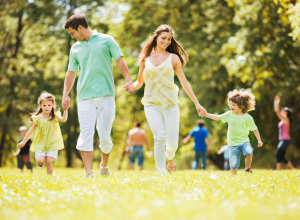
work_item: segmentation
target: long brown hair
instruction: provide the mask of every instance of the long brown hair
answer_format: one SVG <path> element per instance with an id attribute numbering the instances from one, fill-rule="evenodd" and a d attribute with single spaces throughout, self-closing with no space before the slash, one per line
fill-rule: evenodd
<path id="1" fill-rule="evenodd" d="M 151 36 L 150 37 L 148 42 L 141 52 L 139 58 L 140 61 L 144 60 L 149 57 L 157 45 L 157 39 L 159 35 L 163 32 L 167 32 L 172 33 L 172 36 L 171 43 L 166 49 L 168 52 L 176 54 L 179 57 L 183 67 L 188 61 L 188 56 L 183 47 L 173 36 L 175 32 L 172 27 L 171 27 L 168 25 L 161 25 L 155 30 L 153 35 Z M 183 56 L 181 55 L 183 52 Z"/>
<path id="2" fill-rule="evenodd" d="M 38 104 L 39 106 L 42 102 L 43 101 L 52 101 L 52 102 L 56 107 L 55 97 L 51 94 L 45 91 L 43 91 L 39 97 L 38 100 Z M 31 115 L 35 115 L 36 116 L 42 113 L 43 111 L 41 107 L 38 107 L 34 113 Z M 51 113 L 51 117 L 50 121 L 51 120 L 55 119 L 55 107 L 52 107 Z"/>

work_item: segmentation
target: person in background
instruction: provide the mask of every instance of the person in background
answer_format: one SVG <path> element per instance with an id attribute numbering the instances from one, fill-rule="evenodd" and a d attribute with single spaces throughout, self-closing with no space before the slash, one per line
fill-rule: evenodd
<path id="1" fill-rule="evenodd" d="M 23 148 L 17 149 L 19 150 L 12 155 L 16 157 L 17 157 L 18 168 L 22 171 L 20 172 L 23 173 L 23 168 L 25 164 L 27 168 L 28 169 L 33 173 L 32 165 L 30 161 L 30 154 L 29 152 L 32 142 L 30 138 L 25 144 Z M 19 144 L 23 140 L 27 132 L 27 128 L 25 126 L 21 126 L 19 129 L 19 132 L 22 137 L 18 142 Z"/>
<path id="2" fill-rule="evenodd" d="M 274 110 L 278 118 L 281 120 L 278 125 L 279 129 L 279 142 L 278 147 L 276 153 L 276 169 L 279 170 L 281 169 L 281 162 L 285 163 L 289 169 L 294 169 L 293 165 L 290 161 L 285 158 L 286 151 L 291 141 L 291 139 L 289 134 L 289 130 L 292 125 L 292 115 L 291 111 L 288 107 L 284 107 L 284 108 L 280 110 L 280 96 L 276 95 L 274 101 Z"/>
<path id="3" fill-rule="evenodd" d="M 194 137 L 194 141 L 195 143 L 194 148 L 195 154 L 195 158 L 192 165 L 192 169 L 194 170 L 198 168 L 199 164 L 199 160 L 201 157 L 201 161 L 203 165 L 201 166 L 203 170 L 206 169 L 206 161 L 207 151 L 211 150 L 208 131 L 205 127 L 204 129 L 205 121 L 201 119 L 197 121 L 198 126 L 192 129 L 192 130 L 183 140 L 183 144 L 187 143 L 191 137 Z"/>
<path id="4" fill-rule="evenodd" d="M 230 170 L 229 165 L 229 148 L 227 144 L 227 139 L 226 141 L 226 145 L 225 145 L 222 147 L 220 149 L 217 153 L 219 155 L 223 153 L 224 155 L 224 170 Z"/>
<path id="5" fill-rule="evenodd" d="M 150 152 L 149 147 L 148 141 L 146 137 L 145 132 L 141 127 L 141 123 L 140 122 L 136 122 L 135 124 L 135 128 L 131 129 L 128 134 L 128 139 L 127 137 L 125 152 L 129 153 L 130 162 L 130 166 L 131 170 L 134 170 L 134 167 L 135 159 L 138 158 L 138 164 L 141 172 L 143 169 L 144 156 L 143 143 L 145 143 L 147 148 L 147 152 Z"/>

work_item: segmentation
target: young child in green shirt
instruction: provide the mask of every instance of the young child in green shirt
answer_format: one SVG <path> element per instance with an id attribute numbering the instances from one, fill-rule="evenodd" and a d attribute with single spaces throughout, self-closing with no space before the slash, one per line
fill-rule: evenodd
<path id="1" fill-rule="evenodd" d="M 258 147 L 262 147 L 263 144 L 261 140 L 259 132 L 252 117 L 247 112 L 255 109 L 255 98 L 253 94 L 243 90 L 236 90 L 228 92 L 228 102 L 230 110 L 221 115 L 212 114 L 206 113 L 204 116 L 216 120 L 221 120 L 223 123 L 228 122 L 228 128 L 227 137 L 229 149 L 229 161 L 232 175 L 236 174 L 240 164 L 240 153 L 242 152 L 245 157 L 245 173 L 253 173 L 251 166 L 253 154 L 253 149 L 250 144 L 249 136 L 249 131 L 253 131 L 258 141 Z"/>

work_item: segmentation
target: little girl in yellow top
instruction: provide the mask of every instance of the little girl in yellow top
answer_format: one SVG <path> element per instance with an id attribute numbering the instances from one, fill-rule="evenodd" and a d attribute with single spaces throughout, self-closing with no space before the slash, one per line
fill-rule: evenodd
<path id="1" fill-rule="evenodd" d="M 61 131 L 58 122 L 66 122 L 68 115 L 68 110 L 64 108 L 64 114 L 62 118 L 59 111 L 55 111 L 55 98 L 51 93 L 43 92 L 38 99 L 39 108 L 37 110 L 31 117 L 31 121 L 33 121 L 33 125 L 29 130 L 22 141 L 18 145 L 21 149 L 32 135 L 36 129 L 34 140 L 30 150 L 35 153 L 36 160 L 38 169 L 43 169 L 45 160 L 46 160 L 47 170 L 47 174 L 53 174 L 53 166 L 52 162 L 56 160 L 58 155 L 58 150 L 62 150 L 64 147 Z"/>

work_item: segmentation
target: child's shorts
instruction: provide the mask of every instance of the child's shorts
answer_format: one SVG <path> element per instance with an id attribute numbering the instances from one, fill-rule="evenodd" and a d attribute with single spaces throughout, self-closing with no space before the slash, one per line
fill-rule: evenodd
<path id="1" fill-rule="evenodd" d="M 249 155 L 253 155 L 253 149 L 248 141 L 244 143 L 236 146 L 230 146 L 229 149 L 229 159 L 230 167 L 231 169 L 235 169 L 239 168 L 240 164 L 240 153 L 242 152 L 244 156 Z"/>
<path id="2" fill-rule="evenodd" d="M 57 160 L 58 155 L 58 151 L 50 151 L 46 153 L 42 152 L 35 152 L 35 158 L 37 158 L 39 156 L 45 156 L 45 157 L 49 156 L 54 158 L 53 161 Z"/>

